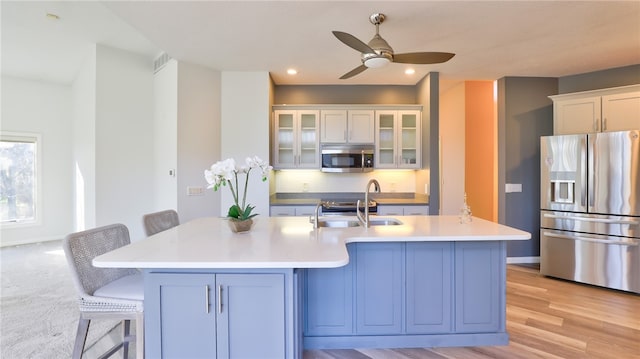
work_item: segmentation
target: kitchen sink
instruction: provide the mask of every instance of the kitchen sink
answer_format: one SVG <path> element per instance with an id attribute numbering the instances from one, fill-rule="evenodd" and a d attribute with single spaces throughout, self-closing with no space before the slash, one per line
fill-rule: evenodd
<path id="1" fill-rule="evenodd" d="M 320 219 L 318 222 L 318 227 L 325 227 L 340 228 L 355 227 L 360 226 L 360 222 L 356 219 L 355 220 L 347 219 Z"/>
<path id="2" fill-rule="evenodd" d="M 403 223 L 402 222 L 396 219 L 390 218 L 386 218 L 388 219 L 370 219 L 369 224 L 371 226 L 383 226 L 396 225 L 400 225 Z"/>
<path id="3" fill-rule="evenodd" d="M 320 218 L 318 222 L 318 227 L 327 227 L 338 228 L 357 227 L 362 225 L 357 219 L 341 218 Z M 381 226 L 400 225 L 403 223 L 397 219 L 391 218 L 382 218 L 380 219 L 370 219 L 369 223 L 371 227 L 372 226 Z"/>

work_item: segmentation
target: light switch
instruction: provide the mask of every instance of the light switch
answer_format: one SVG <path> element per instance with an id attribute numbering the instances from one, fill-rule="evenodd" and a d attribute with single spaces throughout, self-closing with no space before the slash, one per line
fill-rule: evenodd
<path id="1" fill-rule="evenodd" d="M 520 183 L 507 183 L 505 186 L 505 192 L 507 193 L 522 192 L 522 184 Z"/>
<path id="2" fill-rule="evenodd" d="M 187 196 L 200 196 L 204 195 L 204 188 L 200 186 L 188 186 L 187 189 Z"/>

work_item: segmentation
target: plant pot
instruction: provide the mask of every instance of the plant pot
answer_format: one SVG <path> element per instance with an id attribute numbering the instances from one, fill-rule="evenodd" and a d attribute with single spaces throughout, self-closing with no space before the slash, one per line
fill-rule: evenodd
<path id="1" fill-rule="evenodd" d="M 253 225 L 253 219 L 241 220 L 230 218 L 228 221 L 229 228 L 230 228 L 232 232 L 237 233 L 242 233 L 249 232 L 251 229 Z"/>

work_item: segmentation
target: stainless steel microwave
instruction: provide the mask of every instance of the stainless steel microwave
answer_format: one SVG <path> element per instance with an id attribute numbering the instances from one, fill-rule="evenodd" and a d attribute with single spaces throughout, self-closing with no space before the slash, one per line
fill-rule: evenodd
<path id="1" fill-rule="evenodd" d="M 374 145 L 323 145 L 321 149 L 321 170 L 324 172 L 368 172 L 373 171 L 374 163 Z"/>

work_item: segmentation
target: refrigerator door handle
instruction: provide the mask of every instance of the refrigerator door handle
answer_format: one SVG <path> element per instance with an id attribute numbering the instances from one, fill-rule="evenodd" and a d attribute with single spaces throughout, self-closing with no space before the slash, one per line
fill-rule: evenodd
<path id="1" fill-rule="evenodd" d="M 638 241 L 634 240 L 626 241 L 615 241 L 603 239 L 592 238 L 590 237 L 576 236 L 557 234 L 549 232 L 543 232 L 544 236 L 552 238 L 556 238 L 563 239 L 583 241 L 596 243 L 609 244 L 613 244 L 629 246 L 637 246 L 639 245 Z"/>
<path id="2" fill-rule="evenodd" d="M 542 216 L 546 218 L 557 219 L 565 219 L 583 221 L 588 222 L 592 222 L 612 224 L 618 224 L 639 225 L 640 222 L 629 220 L 608 219 L 602 218 L 592 218 L 572 216 L 557 215 L 549 214 L 545 214 Z"/>
<path id="3" fill-rule="evenodd" d="M 594 173 L 595 165 L 594 159 L 595 153 L 595 135 L 591 134 L 587 134 L 587 146 L 588 148 L 586 156 L 587 158 L 587 163 L 588 173 L 586 177 L 586 180 L 588 184 L 588 193 L 586 193 L 588 202 L 588 208 L 590 212 L 594 204 L 594 198 L 595 194 L 594 189 L 596 185 L 595 180 L 596 178 Z M 585 187 L 583 185 L 583 190 Z"/>

